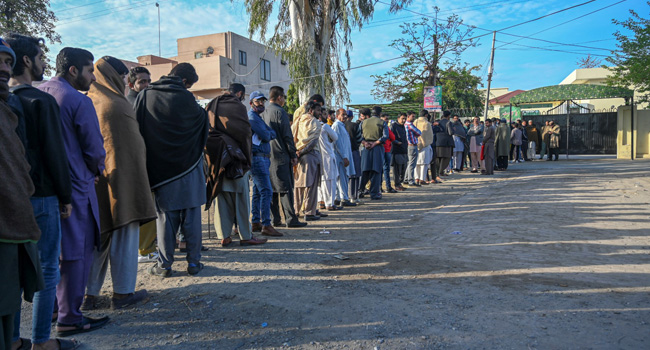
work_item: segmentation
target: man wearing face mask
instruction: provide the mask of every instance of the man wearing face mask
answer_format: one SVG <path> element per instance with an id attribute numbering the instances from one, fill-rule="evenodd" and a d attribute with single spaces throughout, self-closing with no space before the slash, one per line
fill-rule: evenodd
<path id="1" fill-rule="evenodd" d="M 203 167 L 203 152 L 208 134 L 208 123 L 207 112 L 196 103 L 195 97 L 189 90 L 199 79 L 193 66 L 188 63 L 180 63 L 173 68 L 170 73 L 140 92 L 135 102 L 136 117 L 145 142 L 147 170 L 150 186 L 154 193 L 157 215 L 158 262 L 148 271 L 152 274 L 163 277 L 171 277 L 176 233 L 180 230 L 186 239 L 187 255 L 187 272 L 191 275 L 199 274 L 204 265 L 200 263 L 202 242 L 201 207 L 206 201 L 206 191 Z"/>
<path id="2" fill-rule="evenodd" d="M 267 99 L 261 91 L 255 91 L 251 93 L 249 102 L 251 107 L 248 113 L 248 118 L 251 125 L 252 133 L 252 157 L 251 172 L 253 180 L 253 190 L 251 210 L 252 218 L 252 232 L 259 232 L 263 235 L 270 236 L 282 236 L 283 234 L 277 231 L 271 224 L 271 212 L 270 207 L 272 200 L 272 195 L 273 191 L 269 173 L 271 148 L 269 142 L 277 137 L 275 131 L 268 126 L 261 117 L 260 114 L 264 112 L 265 108 L 264 104 Z"/>

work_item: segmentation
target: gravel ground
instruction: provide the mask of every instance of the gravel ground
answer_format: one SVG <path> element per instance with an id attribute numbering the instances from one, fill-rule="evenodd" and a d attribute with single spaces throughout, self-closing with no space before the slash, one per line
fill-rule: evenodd
<path id="1" fill-rule="evenodd" d="M 271 239 L 268 244 L 255 247 L 220 248 L 204 214 L 204 244 L 211 249 L 202 256 L 207 268 L 194 278 L 186 274 L 184 257 L 178 253 L 173 278 L 163 279 L 146 274 L 149 264 L 140 264 L 138 286 L 151 292 L 148 302 L 126 311 L 100 310 L 90 314 L 111 316 L 111 322 L 100 330 L 77 336 L 85 349 L 555 349 L 650 349 L 650 242 L 650 181 L 647 160 L 574 159 L 555 162 L 539 161 L 511 165 L 509 170 L 490 177 L 464 172 L 450 176 L 443 184 L 412 188 L 403 193 L 385 195 L 382 201 L 367 201 L 364 205 L 339 211 L 303 229 L 283 229 L 285 237 Z M 24 306 L 23 336 L 29 335 L 30 304 Z M 108 279 L 103 292 L 107 308 L 112 283 Z"/>

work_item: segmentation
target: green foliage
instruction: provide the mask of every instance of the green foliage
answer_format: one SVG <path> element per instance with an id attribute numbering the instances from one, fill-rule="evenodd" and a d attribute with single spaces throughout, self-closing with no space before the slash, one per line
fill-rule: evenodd
<path id="1" fill-rule="evenodd" d="M 56 15 L 50 9 L 49 0 L 31 0 L 27 1 L 21 0 L 5 0 L 0 2 L 0 30 L 4 33 L 12 32 L 37 37 L 43 37 L 51 43 L 61 43 L 60 35 L 55 30 Z M 43 47 L 43 51 L 47 53 L 49 51 L 47 47 Z M 47 72 L 52 68 L 48 63 Z"/>
<path id="2" fill-rule="evenodd" d="M 480 66 L 469 67 L 465 66 L 463 67 L 451 67 L 443 71 L 440 79 L 442 83 L 443 99 L 443 108 L 448 109 L 466 109 L 481 108 L 484 103 L 484 95 L 477 89 L 482 85 L 481 78 L 472 73 L 480 70 Z"/>
<path id="3" fill-rule="evenodd" d="M 293 83 L 289 85 L 289 88 L 286 94 L 287 95 L 285 104 L 284 109 L 292 116 L 296 109 L 300 108 L 300 103 L 299 99 L 298 92 L 295 85 Z"/>
<path id="4" fill-rule="evenodd" d="M 376 1 L 370 0 L 347 1 L 343 0 L 245 0 L 246 9 L 250 16 L 249 25 L 249 36 L 258 34 L 262 42 L 270 47 L 288 61 L 289 74 L 302 98 L 314 93 L 320 93 L 328 100 L 334 100 L 336 104 L 342 104 L 348 100 L 347 81 L 345 71 L 350 68 L 350 52 L 352 48 L 350 36 L 353 29 L 360 29 L 372 16 Z M 396 11 L 408 4 L 413 0 L 391 0 L 391 11 Z M 270 17 L 274 10 L 278 15 L 278 22 L 272 34 L 268 36 Z"/>
<path id="5" fill-rule="evenodd" d="M 650 102 L 650 19 L 643 18 L 633 10 L 630 10 L 631 17 L 624 21 L 612 20 L 613 23 L 621 26 L 633 34 L 629 36 L 625 35 L 619 31 L 615 31 L 614 35 L 618 41 L 618 50 L 613 52 L 613 56 L 606 59 L 614 67 L 606 67 L 613 73 L 608 79 L 608 84 L 612 86 L 629 87 L 636 89 L 642 96 L 636 96 L 635 100 L 639 102 Z M 650 6 L 650 2 L 646 3 Z"/>
<path id="6" fill-rule="evenodd" d="M 404 61 L 383 75 L 373 75 L 374 80 L 374 87 L 372 93 L 375 98 L 385 101 L 422 100 L 423 86 L 434 86 L 439 82 L 438 74 L 440 69 L 452 69 L 461 65 L 461 55 L 467 48 L 477 46 L 476 41 L 470 39 L 474 28 L 464 26 L 462 20 L 457 15 L 453 14 L 445 20 L 437 20 L 437 14 L 434 18 L 424 17 L 418 22 L 401 24 L 403 37 L 392 41 L 389 45 L 402 53 Z M 436 15 L 439 11 L 438 7 L 434 7 Z"/>

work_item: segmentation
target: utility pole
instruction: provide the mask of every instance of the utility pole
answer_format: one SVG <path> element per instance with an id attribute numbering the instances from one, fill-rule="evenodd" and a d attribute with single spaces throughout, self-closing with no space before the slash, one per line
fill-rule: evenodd
<path id="1" fill-rule="evenodd" d="M 160 8 L 159 3 L 156 2 L 155 4 L 157 8 L 158 14 L 158 25 L 159 43 L 159 57 L 163 57 L 161 55 L 161 40 L 160 23 Z"/>
<path id="2" fill-rule="evenodd" d="M 484 114 L 484 120 L 487 120 L 488 111 L 490 96 L 490 89 L 493 71 L 493 66 L 495 49 L 495 45 L 496 31 L 493 32 L 492 48 L 491 52 L 490 63 L 488 73 L 488 78 L 487 89 L 485 105 Z"/>

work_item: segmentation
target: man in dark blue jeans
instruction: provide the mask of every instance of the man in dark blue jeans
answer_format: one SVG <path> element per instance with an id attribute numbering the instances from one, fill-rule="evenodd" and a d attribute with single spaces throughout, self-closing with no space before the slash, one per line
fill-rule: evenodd
<path id="1" fill-rule="evenodd" d="M 253 190 L 251 210 L 252 214 L 252 232 L 259 232 L 263 235 L 268 236 L 282 236 L 283 234 L 277 231 L 271 224 L 271 206 L 273 191 L 269 173 L 271 148 L 269 142 L 277 137 L 274 130 L 264 122 L 260 115 L 265 109 L 264 104 L 267 99 L 264 94 L 258 91 L 253 91 L 250 96 L 250 104 L 251 108 L 248 113 L 248 117 L 252 130 L 252 160 L 251 171 L 254 185 Z"/>
<path id="2" fill-rule="evenodd" d="M 6 40 L 12 46 L 18 58 L 10 81 L 11 91 L 18 97 L 24 112 L 27 159 L 31 168 L 31 176 L 35 189 L 31 202 L 36 220 L 41 232 L 41 237 L 37 245 L 46 288 L 34 294 L 32 313 L 31 343 L 37 348 L 70 346 L 71 341 L 50 339 L 51 323 L 55 303 L 56 287 L 59 281 L 59 263 L 61 232 L 61 220 L 69 217 L 72 209 L 71 200 L 71 181 L 67 156 L 64 146 L 60 118 L 59 107 L 54 97 L 33 87 L 31 82 L 42 81 L 45 65 L 45 56 L 41 48 L 42 39 L 11 33 Z M 15 317 L 13 340 L 14 345 L 23 348 L 30 348 L 30 339 L 20 338 L 20 325 L 21 315 L 19 311 Z"/>

